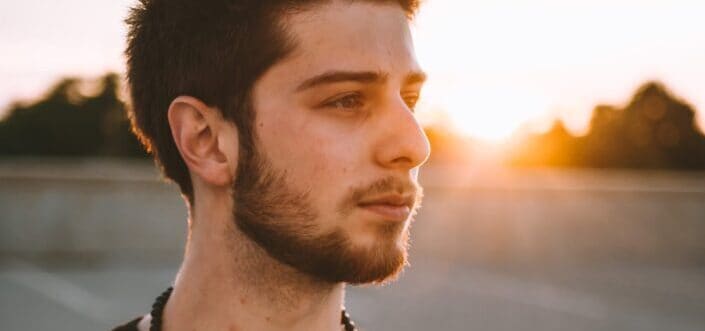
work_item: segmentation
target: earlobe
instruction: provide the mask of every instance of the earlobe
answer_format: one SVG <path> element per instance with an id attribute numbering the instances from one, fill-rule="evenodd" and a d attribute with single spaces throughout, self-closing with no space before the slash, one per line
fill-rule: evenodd
<path id="1" fill-rule="evenodd" d="M 233 153 L 230 149 L 237 149 L 237 145 L 231 146 L 233 139 L 237 139 L 236 135 L 232 138 L 231 126 L 228 121 L 223 118 L 218 109 L 207 105 L 195 98 L 188 96 L 179 96 L 172 101 L 168 111 L 168 119 L 174 141 L 183 159 L 193 176 L 197 176 L 208 185 L 217 186 L 225 186 L 230 184 L 234 177 L 233 164 L 237 164 L 237 153 Z"/>

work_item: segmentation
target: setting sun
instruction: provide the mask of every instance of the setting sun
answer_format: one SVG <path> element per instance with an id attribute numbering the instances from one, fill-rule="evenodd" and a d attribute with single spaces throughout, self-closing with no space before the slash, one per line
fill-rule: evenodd
<path id="1" fill-rule="evenodd" d="M 462 2 L 437 0 L 426 2 L 414 26 L 415 40 L 420 63 L 429 73 L 430 80 L 425 88 L 421 111 L 445 112 L 452 127 L 462 134 L 486 140 L 501 141 L 519 129 L 545 129 L 557 118 L 563 120 L 572 132 L 585 132 L 593 106 L 601 103 L 622 104 L 638 86 L 649 80 L 661 81 L 701 112 L 705 107 L 702 89 L 705 82 L 705 31 L 700 19 L 705 15 L 705 4 L 691 1 L 595 1 L 577 4 L 548 0 L 527 2 L 517 1 L 491 1 Z M 700 114 L 697 120 L 701 128 L 705 126 L 705 118 Z"/>
<path id="2" fill-rule="evenodd" d="M 500 87 L 491 87 L 459 88 L 461 85 L 447 84 L 431 79 L 425 92 L 425 101 L 420 105 L 421 111 L 430 112 L 442 112 L 446 117 L 446 125 L 462 134 L 471 136 L 492 142 L 500 142 L 510 136 L 522 126 L 529 125 L 533 128 L 544 128 L 543 123 L 530 121 L 544 115 L 547 109 L 550 109 L 549 98 L 525 91 Z M 443 97 L 434 98 L 427 95 L 438 95 Z"/>

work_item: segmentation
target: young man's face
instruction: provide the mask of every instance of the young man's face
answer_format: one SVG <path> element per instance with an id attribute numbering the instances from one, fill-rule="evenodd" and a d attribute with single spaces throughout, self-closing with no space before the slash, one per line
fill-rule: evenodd
<path id="1" fill-rule="evenodd" d="M 235 216 L 238 225 L 276 258 L 301 270 L 326 280 L 359 283 L 384 280 L 396 274 L 406 262 L 408 227 L 414 208 L 418 206 L 420 193 L 417 181 L 418 168 L 429 156 L 429 144 L 412 111 L 423 82 L 423 75 L 416 61 L 405 12 L 396 3 L 377 4 L 361 1 L 349 3 L 337 1 L 286 17 L 285 21 L 287 31 L 295 41 L 295 51 L 270 68 L 253 87 L 253 106 L 256 116 L 254 126 L 257 148 L 256 158 L 240 161 L 250 171 L 242 174 L 249 179 L 239 178 L 234 188 Z"/>

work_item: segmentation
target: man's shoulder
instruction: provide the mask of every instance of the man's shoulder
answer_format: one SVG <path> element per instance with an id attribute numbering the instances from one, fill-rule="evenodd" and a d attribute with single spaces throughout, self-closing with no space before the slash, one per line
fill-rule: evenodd
<path id="1" fill-rule="evenodd" d="M 139 331 L 139 330 L 138 326 L 143 317 L 138 317 L 125 324 L 116 327 L 111 331 Z"/>
<path id="2" fill-rule="evenodd" d="M 148 313 L 147 315 L 138 317 L 122 325 L 115 327 L 112 331 L 149 331 L 149 322 L 151 317 Z"/>

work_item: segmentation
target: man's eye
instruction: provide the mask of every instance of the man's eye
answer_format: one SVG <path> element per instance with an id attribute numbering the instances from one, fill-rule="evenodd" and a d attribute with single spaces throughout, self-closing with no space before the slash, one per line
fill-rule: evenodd
<path id="1" fill-rule="evenodd" d="M 419 98 L 417 97 L 419 96 L 414 96 L 412 97 L 408 97 L 404 98 L 404 100 L 408 108 L 413 112 L 415 111 L 415 108 Z"/>
<path id="2" fill-rule="evenodd" d="M 347 110 L 353 110 L 359 108 L 361 108 L 364 104 L 360 95 L 356 94 L 351 94 L 335 100 L 326 104 L 327 106 L 340 109 Z"/>

